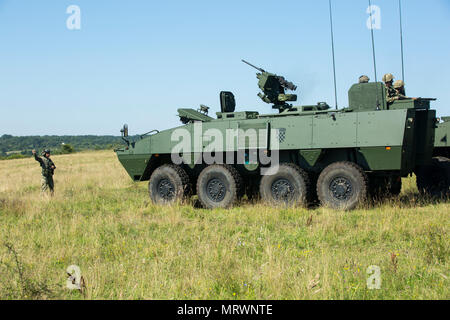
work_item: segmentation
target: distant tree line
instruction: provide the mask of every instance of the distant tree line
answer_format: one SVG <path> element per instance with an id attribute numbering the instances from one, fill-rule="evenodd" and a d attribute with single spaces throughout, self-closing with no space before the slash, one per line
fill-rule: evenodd
<path id="1" fill-rule="evenodd" d="M 123 140 L 118 136 L 97 136 L 93 135 L 77 136 L 14 136 L 6 134 L 0 136 L 0 159 L 13 159 L 31 156 L 31 150 L 36 149 L 39 153 L 44 149 L 50 149 L 53 154 L 63 154 L 87 150 L 104 150 L 117 148 L 124 145 Z"/>

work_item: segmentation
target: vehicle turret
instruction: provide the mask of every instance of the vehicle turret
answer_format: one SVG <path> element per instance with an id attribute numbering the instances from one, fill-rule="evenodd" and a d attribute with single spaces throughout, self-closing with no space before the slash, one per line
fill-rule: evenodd
<path id="1" fill-rule="evenodd" d="M 264 92 L 262 93 L 258 93 L 258 95 L 264 103 L 273 104 L 272 108 L 277 109 L 281 112 L 285 111 L 284 110 L 292 108 L 292 105 L 286 103 L 286 102 L 297 101 L 297 95 L 293 94 L 288 94 L 284 91 L 288 90 L 295 91 L 298 87 L 291 82 L 287 81 L 284 77 L 268 72 L 261 68 L 257 67 L 246 61 L 242 60 L 245 63 L 258 70 L 257 76 L 259 88 Z"/>

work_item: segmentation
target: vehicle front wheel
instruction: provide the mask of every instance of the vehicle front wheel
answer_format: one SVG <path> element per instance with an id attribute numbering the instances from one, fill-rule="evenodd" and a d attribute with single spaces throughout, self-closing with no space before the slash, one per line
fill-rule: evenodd
<path id="1" fill-rule="evenodd" d="M 307 205 L 308 196 L 310 193 L 310 186 L 309 177 L 307 173 L 295 164 L 289 163 L 281 163 L 276 174 L 270 175 L 266 175 L 261 178 L 260 189 L 261 198 L 270 204 L 275 205 L 296 206 L 298 205 L 303 206 Z"/>
<path id="2" fill-rule="evenodd" d="M 365 201 L 367 197 L 368 187 L 368 179 L 366 173 L 357 165 L 351 162 L 338 162 L 330 165 L 323 170 L 319 177 L 317 184 L 317 194 L 322 205 L 330 208 L 344 210 L 352 210 L 359 204 Z"/>
<path id="3" fill-rule="evenodd" d="M 179 201 L 182 201 L 190 196 L 192 188 L 191 186 L 189 177 L 185 171 L 179 166 L 171 164 L 166 164 L 159 167 L 154 171 L 150 178 L 148 189 L 151 200 L 156 204 L 172 204 Z"/>
<path id="4" fill-rule="evenodd" d="M 204 208 L 210 209 L 217 208 L 228 208 L 234 205 L 239 199 L 243 195 L 244 187 L 242 178 L 238 171 L 232 166 L 223 164 L 225 165 L 211 165 L 202 170 L 197 181 L 197 193 L 199 200 Z"/>

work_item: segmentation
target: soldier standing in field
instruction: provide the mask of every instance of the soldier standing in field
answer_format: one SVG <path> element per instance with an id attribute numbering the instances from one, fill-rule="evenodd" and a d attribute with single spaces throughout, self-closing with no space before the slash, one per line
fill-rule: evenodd
<path id="1" fill-rule="evenodd" d="M 37 155 L 35 150 L 32 150 L 32 154 L 34 155 L 35 160 L 39 162 L 42 169 L 41 192 L 42 193 L 47 192 L 45 191 L 50 190 L 50 194 L 53 195 L 54 191 L 54 184 L 53 177 L 54 171 L 56 167 L 53 162 L 50 158 L 50 150 L 46 149 L 42 152 L 42 158 Z"/>

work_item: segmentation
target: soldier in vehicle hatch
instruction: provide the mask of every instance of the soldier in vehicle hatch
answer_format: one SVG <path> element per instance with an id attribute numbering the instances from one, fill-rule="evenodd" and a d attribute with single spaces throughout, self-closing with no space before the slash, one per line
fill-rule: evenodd
<path id="1" fill-rule="evenodd" d="M 42 168 L 41 191 L 42 194 L 49 190 L 51 195 L 55 194 L 54 193 L 54 184 L 53 177 L 54 171 L 56 167 L 53 162 L 50 158 L 50 150 L 46 149 L 42 152 L 42 158 L 37 155 L 35 150 L 32 150 L 32 153 L 35 159 L 35 160 L 39 162 Z"/>
<path id="2" fill-rule="evenodd" d="M 359 77 L 359 83 L 367 83 L 371 80 L 370 79 L 367 75 L 363 75 Z"/>
<path id="3" fill-rule="evenodd" d="M 398 80 L 394 82 L 393 86 L 396 91 L 398 98 L 398 100 L 408 99 L 412 99 L 414 100 L 418 99 L 416 98 L 407 97 L 405 93 L 404 82 L 405 81 L 399 80 Z"/>
<path id="4" fill-rule="evenodd" d="M 393 87 L 396 92 L 396 93 L 393 99 L 396 100 L 403 100 L 408 99 L 417 100 L 418 98 L 407 97 L 405 93 L 404 82 L 405 81 L 399 80 L 398 80 L 394 82 Z"/>
<path id="5" fill-rule="evenodd" d="M 394 76 L 390 73 L 386 74 L 385 74 L 382 79 L 385 84 L 386 88 L 386 100 L 388 104 L 388 105 L 393 103 L 396 100 L 398 100 L 397 95 L 397 93 L 393 86 L 393 84 Z"/>

